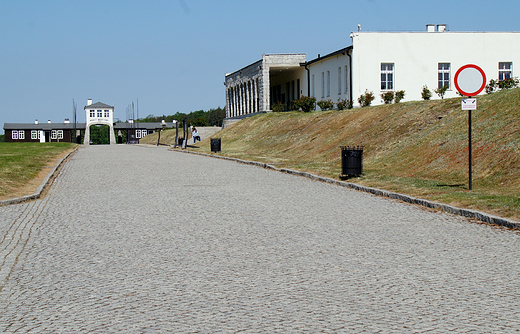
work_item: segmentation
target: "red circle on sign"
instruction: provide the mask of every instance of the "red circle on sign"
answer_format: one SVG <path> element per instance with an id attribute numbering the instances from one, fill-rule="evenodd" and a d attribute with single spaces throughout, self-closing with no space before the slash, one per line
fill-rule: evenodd
<path id="1" fill-rule="evenodd" d="M 486 85 L 486 76 L 484 72 L 479 66 L 473 64 L 469 64 L 463 66 L 456 72 L 454 80 L 455 86 L 458 91 L 463 95 L 469 97 L 477 95 L 484 90 L 484 89 Z M 462 71 L 466 70 L 469 69 L 474 69 L 478 71 L 481 75 L 482 83 L 478 89 L 472 89 L 472 91 L 465 91 L 469 88 L 463 87 L 461 89 L 459 82 L 459 75 L 460 75 Z"/>

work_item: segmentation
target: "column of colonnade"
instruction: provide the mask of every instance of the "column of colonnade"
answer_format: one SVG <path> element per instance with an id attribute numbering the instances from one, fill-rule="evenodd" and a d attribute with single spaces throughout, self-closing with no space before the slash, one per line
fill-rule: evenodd
<path id="1" fill-rule="evenodd" d="M 257 78 L 238 84 L 228 88 L 227 101 L 229 108 L 229 117 L 236 117 L 258 112 L 259 110 L 259 83 Z"/>

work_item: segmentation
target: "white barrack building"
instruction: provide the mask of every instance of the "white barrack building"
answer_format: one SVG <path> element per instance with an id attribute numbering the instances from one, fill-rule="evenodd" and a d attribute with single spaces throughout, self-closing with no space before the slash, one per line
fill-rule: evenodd
<path id="1" fill-rule="evenodd" d="M 304 95 L 314 97 L 318 100 L 330 100 L 335 103 L 339 100 L 350 100 L 357 106 L 357 98 L 368 90 L 372 92 L 376 98 L 371 104 L 375 105 L 383 103 L 379 95 L 387 91 L 405 91 L 404 101 L 421 100 L 421 92 L 424 85 L 432 91 L 447 84 L 446 98 L 458 96 L 453 81 L 456 70 L 467 64 L 476 64 L 484 70 L 487 79 L 501 80 L 518 76 L 515 65 L 520 63 L 520 32 L 449 32 L 446 25 L 430 25 L 426 25 L 426 30 L 418 32 L 371 32 L 359 31 L 351 33 L 351 45 L 330 54 L 308 61 L 305 54 L 264 54 L 261 60 L 232 73 L 226 74 L 225 80 L 226 92 L 226 122 L 260 112 L 270 112 L 275 103 L 282 102 L 288 110 L 292 101 Z M 432 99 L 438 98 L 434 92 Z"/>

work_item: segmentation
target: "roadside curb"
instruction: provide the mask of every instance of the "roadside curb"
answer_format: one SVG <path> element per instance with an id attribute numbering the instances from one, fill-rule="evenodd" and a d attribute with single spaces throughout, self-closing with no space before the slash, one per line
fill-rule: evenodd
<path id="1" fill-rule="evenodd" d="M 9 199 L 0 201 L 0 206 L 2 206 L 21 203 L 40 198 L 43 191 L 47 186 L 50 182 L 51 179 L 65 160 L 79 149 L 80 145 L 78 145 L 75 149 L 71 151 L 67 154 L 55 165 L 44 179 L 35 192 L 35 193 L 17 198 Z"/>
<path id="2" fill-rule="evenodd" d="M 408 203 L 417 205 L 432 209 L 435 209 L 456 215 L 463 216 L 467 218 L 478 220 L 490 224 L 502 226 L 513 229 L 520 229 L 520 222 L 492 215 L 475 210 L 459 208 L 454 206 L 413 197 L 401 194 L 364 186 L 357 184 L 320 176 L 305 172 L 283 168 L 278 168 L 268 164 L 254 161 L 250 161 L 234 158 L 186 150 L 172 150 L 172 151 L 199 155 L 228 160 L 244 164 L 252 165 L 285 173 L 305 177 L 317 181 L 324 182 L 350 188 L 355 190 L 369 193 L 377 196 L 390 198 Z"/>

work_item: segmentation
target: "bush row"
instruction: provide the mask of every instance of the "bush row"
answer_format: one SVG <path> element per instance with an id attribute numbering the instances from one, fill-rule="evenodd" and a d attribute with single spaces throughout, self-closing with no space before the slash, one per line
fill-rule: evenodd
<path id="1" fill-rule="evenodd" d="M 302 96 L 300 99 L 292 101 L 290 110 L 308 112 L 315 110 L 317 104 L 322 111 L 336 109 L 338 110 L 344 110 L 353 108 L 353 102 L 345 99 L 339 99 L 336 104 L 330 100 L 324 100 L 316 102 L 316 98 L 312 97 Z M 486 93 L 490 94 L 500 89 L 509 89 L 518 87 L 520 83 L 519 79 L 515 77 L 502 80 L 490 80 L 485 89 Z M 381 94 L 381 98 L 384 103 L 389 104 L 393 102 L 398 103 L 404 99 L 405 93 L 404 89 L 399 91 L 386 91 Z M 366 90 L 364 94 L 360 95 L 357 100 L 360 106 L 363 107 L 370 106 L 375 98 L 373 92 Z M 432 91 L 425 85 L 423 85 L 421 93 L 422 100 L 430 100 L 432 96 Z M 442 99 L 443 99 L 449 87 L 446 85 L 445 86 L 432 90 Z M 281 102 L 278 102 L 273 105 L 273 111 L 278 112 L 285 111 L 285 104 Z"/>

